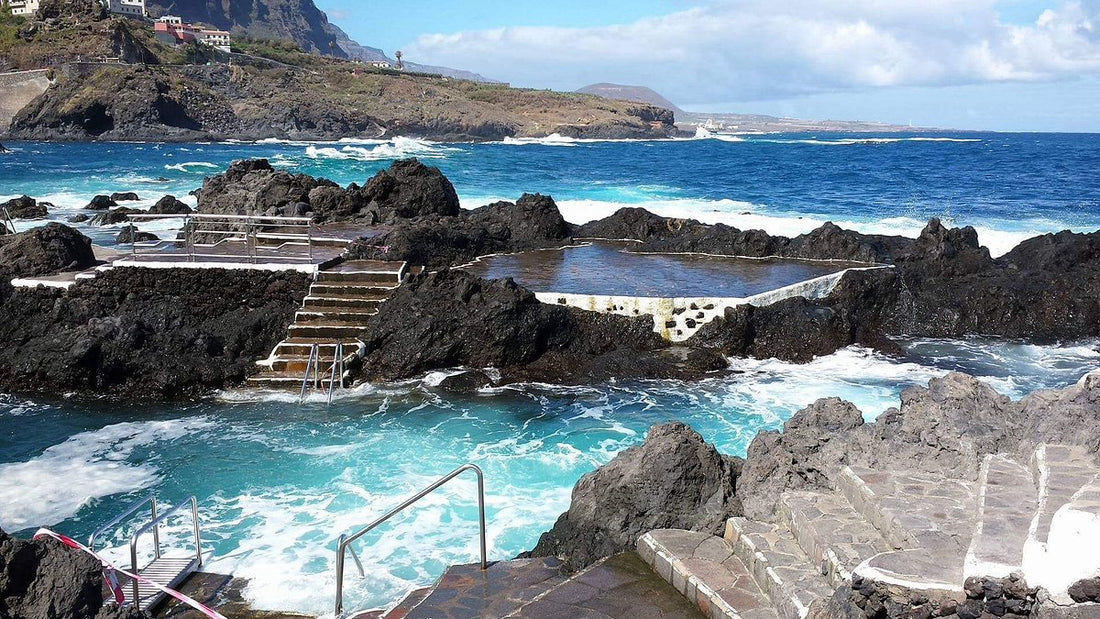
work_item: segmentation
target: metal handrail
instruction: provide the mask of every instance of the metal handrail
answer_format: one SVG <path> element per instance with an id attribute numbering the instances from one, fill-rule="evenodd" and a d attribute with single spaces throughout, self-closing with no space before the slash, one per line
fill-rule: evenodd
<path id="1" fill-rule="evenodd" d="M 9 209 L 5 206 L 3 209 L 5 220 L 5 226 L 11 230 L 11 234 L 17 234 L 16 230 L 15 225 L 10 215 Z"/>
<path id="2" fill-rule="evenodd" d="M 163 513 L 152 521 L 137 530 L 131 537 L 130 542 L 131 564 L 134 574 L 138 573 L 137 544 L 139 537 L 152 528 L 154 532 L 154 540 L 158 540 L 157 532 L 160 523 L 190 503 L 193 521 L 193 528 L 195 541 L 197 566 L 201 567 L 203 563 L 202 558 L 201 541 L 197 505 L 197 499 L 192 496 Z M 140 604 L 139 582 L 135 578 L 132 583 L 134 605 Z M 156 556 L 160 558 L 159 547 Z"/>
<path id="3" fill-rule="evenodd" d="M 261 253 L 259 239 L 277 238 L 287 242 L 283 244 L 305 245 L 307 249 L 307 256 L 287 255 L 277 256 L 282 260 L 305 261 L 312 263 L 314 259 L 313 219 L 309 217 L 291 217 L 256 215 L 224 215 L 197 213 L 183 214 L 159 214 L 135 213 L 127 216 L 132 226 L 134 222 L 170 219 L 183 220 L 183 239 L 177 237 L 173 242 L 178 244 L 182 241 L 187 260 L 192 263 L 199 257 L 242 259 L 254 264 Z M 245 246 L 243 255 L 237 254 L 202 253 L 196 250 L 205 247 L 213 247 L 222 242 L 243 242 Z M 200 243 L 195 240 L 198 235 L 217 238 L 216 243 Z M 139 247 L 146 247 L 133 242 L 130 252 L 136 257 Z"/>
<path id="4" fill-rule="evenodd" d="M 477 476 L 479 519 L 481 570 L 488 569 L 487 554 L 485 507 L 484 492 L 484 475 L 481 469 L 473 464 L 466 464 L 456 469 L 362 529 L 350 536 L 341 535 L 338 542 L 336 565 L 336 591 L 335 614 L 337 618 L 343 616 L 343 579 L 345 554 L 352 544 L 363 536 L 466 471 L 473 471 Z M 353 556 L 362 571 L 362 566 L 352 549 Z"/>
<path id="5" fill-rule="evenodd" d="M 95 539 L 105 532 L 113 528 L 126 518 L 134 513 L 147 503 L 151 504 L 151 517 L 154 521 L 158 519 L 157 510 L 157 502 L 154 494 L 150 494 L 145 498 L 138 501 L 133 504 L 125 511 L 92 533 L 89 537 L 88 548 L 95 551 Z M 154 529 L 154 541 L 156 552 L 156 558 L 160 557 L 159 529 Z"/>
<path id="6" fill-rule="evenodd" d="M 299 401 L 299 404 L 303 403 L 306 397 L 310 384 L 310 379 L 313 371 L 314 365 L 319 355 L 319 344 L 313 344 L 311 349 L 302 383 Z"/>
<path id="7" fill-rule="evenodd" d="M 333 362 L 330 371 L 330 377 L 327 396 L 327 405 L 331 406 L 333 394 L 336 389 L 337 372 L 339 369 L 339 376 L 341 387 L 343 383 L 344 373 L 344 364 L 343 343 L 339 342 L 335 346 Z"/>

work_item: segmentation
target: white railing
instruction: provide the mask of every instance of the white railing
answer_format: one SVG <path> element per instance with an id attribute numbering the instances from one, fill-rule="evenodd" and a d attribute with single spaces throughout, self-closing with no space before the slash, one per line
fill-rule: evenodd
<path id="1" fill-rule="evenodd" d="M 274 258 L 281 260 L 314 262 L 314 238 L 312 218 L 294 217 L 194 214 L 130 214 L 127 219 L 134 222 L 180 219 L 183 223 L 180 235 L 173 239 L 131 243 L 131 252 L 134 257 L 154 249 L 162 256 L 174 255 L 183 256 L 192 262 L 207 258 L 222 260 L 245 260 L 255 264 L 258 258 Z M 180 253 L 165 251 L 165 247 L 173 249 L 183 249 Z M 131 231 L 135 236 L 138 231 L 136 227 Z"/>

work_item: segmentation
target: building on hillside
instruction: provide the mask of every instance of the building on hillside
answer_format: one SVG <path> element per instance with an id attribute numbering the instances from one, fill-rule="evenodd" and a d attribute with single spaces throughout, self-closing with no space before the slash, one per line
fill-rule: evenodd
<path id="1" fill-rule="evenodd" d="M 37 11 L 40 4 L 40 0 L 0 0 L 1 3 L 10 7 L 12 15 L 19 16 L 33 16 Z"/>
<path id="2" fill-rule="evenodd" d="M 104 5 L 110 13 L 134 17 L 146 17 L 147 13 L 145 0 L 102 0 Z"/>
<path id="3" fill-rule="evenodd" d="M 143 17 L 147 16 L 145 0 L 101 0 L 102 4 L 110 13 L 136 17 Z M 40 7 L 40 0 L 0 0 L 0 4 L 9 6 L 13 15 L 20 16 L 33 16 Z"/>
<path id="4" fill-rule="evenodd" d="M 380 69 L 392 69 L 393 65 L 386 61 L 370 61 L 369 64 L 372 67 Z"/>
<path id="5" fill-rule="evenodd" d="M 226 52 L 231 51 L 231 33 L 221 30 L 211 29 L 185 22 L 179 17 L 167 15 L 157 20 L 154 26 L 155 35 L 158 41 L 170 45 L 180 45 L 194 42 L 204 44 Z"/>

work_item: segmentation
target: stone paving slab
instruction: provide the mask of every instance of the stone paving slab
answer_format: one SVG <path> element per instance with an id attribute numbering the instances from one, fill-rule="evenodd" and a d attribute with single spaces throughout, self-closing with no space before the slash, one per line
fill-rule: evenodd
<path id="1" fill-rule="evenodd" d="M 506 615 L 564 580 L 561 561 L 555 558 L 541 558 L 498 562 L 483 571 L 478 564 L 452 566 L 441 577 L 424 600 L 412 608 L 403 616 L 407 619 L 453 619 L 498 618 Z"/>
<path id="2" fill-rule="evenodd" d="M 1094 480 L 1099 472 L 1095 458 L 1080 447 L 1060 445 L 1041 445 L 1036 451 L 1031 460 L 1032 469 L 1039 487 L 1039 507 L 1033 526 L 1032 539 L 1045 546 L 1050 530 L 1051 521 L 1056 511 L 1063 505 L 1069 502 L 1077 491 Z"/>
<path id="3" fill-rule="evenodd" d="M 1038 504 L 1038 491 L 1031 469 L 1002 455 L 989 455 L 984 459 L 979 480 L 978 514 L 975 532 L 964 565 L 964 577 L 1008 578 L 1012 573 L 1022 571 L 1024 549 Z"/>
<path id="4" fill-rule="evenodd" d="M 874 526 L 861 516 L 841 494 L 833 492 L 816 492 L 800 491 L 786 493 L 781 497 L 778 510 L 781 523 L 790 530 L 801 548 L 834 588 L 851 583 L 851 573 L 859 564 L 875 555 L 893 549 Z"/>
<path id="5" fill-rule="evenodd" d="M 878 529 L 885 539 L 897 549 L 926 548 L 946 558 L 954 555 L 961 564 L 970 545 L 977 521 L 977 484 L 966 480 L 949 479 L 937 474 L 884 472 L 846 466 L 838 480 L 839 486 L 854 508 Z"/>
<path id="6" fill-rule="evenodd" d="M 613 556 L 586 569 L 539 596 L 507 616 L 515 618 L 545 619 L 703 619 L 703 615 L 682 595 L 654 572 L 638 554 L 629 552 Z"/>
<path id="7" fill-rule="evenodd" d="M 649 532 L 638 541 L 638 551 L 643 560 L 690 601 L 697 605 L 704 615 L 712 619 L 778 619 L 778 615 L 766 593 L 762 591 L 743 562 L 735 556 L 729 543 L 724 539 L 704 533 L 682 530 L 664 529 Z"/>
<path id="8" fill-rule="evenodd" d="M 820 572 L 802 550 L 791 531 L 781 526 L 751 521 L 738 517 L 727 520 L 726 539 L 731 542 L 734 553 L 741 560 L 771 601 L 783 619 L 803 619 L 809 615 L 813 607 L 824 605 L 834 592 Z"/>

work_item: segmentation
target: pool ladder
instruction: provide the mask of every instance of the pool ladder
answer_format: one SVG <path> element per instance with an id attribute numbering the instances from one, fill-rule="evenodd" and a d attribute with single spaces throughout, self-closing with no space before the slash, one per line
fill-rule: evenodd
<path id="1" fill-rule="evenodd" d="M 344 617 L 343 606 L 343 579 L 347 551 L 350 551 L 361 577 L 366 577 L 363 565 L 351 545 L 356 541 L 371 531 L 465 472 L 471 471 L 477 476 L 480 546 L 480 566 L 482 570 L 488 569 L 487 554 L 485 504 L 484 493 L 484 475 L 481 469 L 473 464 L 466 464 L 453 471 L 411 497 L 370 524 L 349 536 L 341 535 L 338 542 L 336 564 L 336 591 L 335 614 L 337 619 Z"/>
<path id="2" fill-rule="evenodd" d="M 97 538 L 116 527 L 147 504 L 150 506 L 150 521 L 139 528 L 131 535 L 129 542 L 132 572 L 166 587 L 174 589 L 195 571 L 202 567 L 201 540 L 196 497 L 192 496 L 158 515 L 158 502 L 153 494 L 133 504 L 125 511 L 92 533 L 87 546 L 94 551 Z M 183 510 L 190 505 L 195 548 L 194 556 L 163 557 L 160 539 L 160 525 L 168 518 Z M 166 594 L 155 588 L 132 579 L 130 586 L 124 587 L 125 605 L 133 605 L 144 611 L 149 611 L 163 601 Z M 138 550 L 138 540 L 149 532 L 152 536 L 154 547 L 154 559 L 143 567 L 139 567 Z"/>
<path id="3" fill-rule="evenodd" d="M 319 388 L 327 392 L 327 404 L 331 406 L 333 394 L 338 387 L 342 387 L 346 376 L 344 349 L 343 343 L 337 342 L 335 345 L 332 366 L 325 372 L 321 368 L 320 344 L 312 345 L 302 382 L 299 400 L 299 404 L 303 403 L 312 391 Z M 325 374 L 329 374 L 329 379 L 325 378 Z M 325 390 L 326 381 L 329 387 Z"/>

